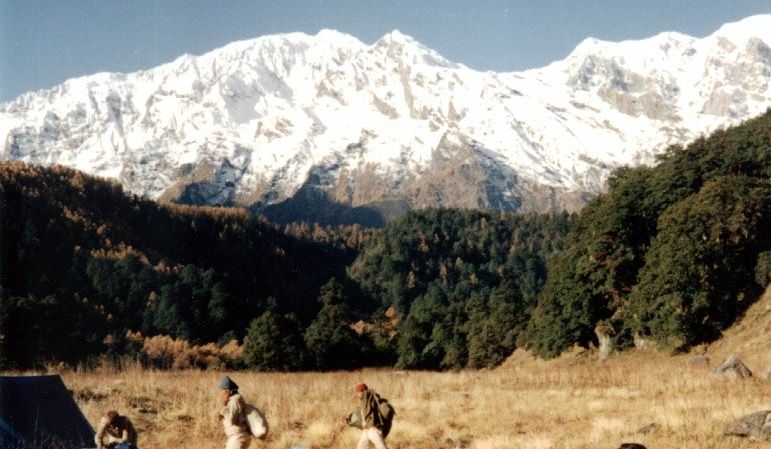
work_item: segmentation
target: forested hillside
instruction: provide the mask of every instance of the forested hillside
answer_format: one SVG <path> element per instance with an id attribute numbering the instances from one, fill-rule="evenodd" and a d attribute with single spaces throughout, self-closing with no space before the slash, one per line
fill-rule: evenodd
<path id="1" fill-rule="evenodd" d="M 243 337 L 250 320 L 272 304 L 282 313 L 292 313 L 301 321 L 310 321 L 319 309 L 316 300 L 320 286 L 331 277 L 345 275 L 344 267 L 357 255 L 355 250 L 371 233 L 358 227 L 334 230 L 295 225 L 286 232 L 240 209 L 163 206 L 138 197 L 126 195 L 120 185 L 61 167 L 46 169 L 20 163 L 0 164 L 0 345 L 0 359 L 13 366 L 30 366 L 48 360 L 80 361 L 106 350 L 105 339 L 109 336 L 115 351 L 124 350 L 121 344 L 127 330 L 141 331 L 145 335 L 163 334 L 195 343 L 216 342 Z"/>
<path id="2" fill-rule="evenodd" d="M 517 215 L 476 211 L 430 210 L 418 213 L 412 212 L 390 225 L 372 239 L 348 271 L 350 276 L 383 309 L 391 309 L 401 319 L 395 343 L 398 366 L 412 368 L 450 368 L 495 366 L 507 357 L 518 344 L 545 279 L 547 262 L 562 249 L 562 242 L 574 219 L 569 215 Z"/>
<path id="3" fill-rule="evenodd" d="M 564 251 L 550 267 L 549 277 L 529 325 L 528 341 L 542 356 L 553 356 L 575 343 L 586 345 L 595 339 L 595 329 L 598 325 L 621 345 L 629 345 L 634 340 L 654 340 L 660 347 L 678 350 L 715 338 L 760 295 L 771 277 L 771 110 L 765 115 L 696 141 L 684 148 L 672 147 L 660 159 L 656 167 L 625 168 L 616 171 L 610 180 L 608 193 L 597 197 L 583 209 Z"/>
<path id="4" fill-rule="evenodd" d="M 0 366 L 24 368 L 52 361 L 87 362 L 98 356 L 132 355 L 158 366 L 180 366 L 174 353 L 193 345 L 243 343 L 243 356 L 229 362 L 233 367 L 248 366 L 269 370 L 334 369 L 397 363 L 401 366 L 435 368 L 495 365 L 512 350 L 545 276 L 545 259 L 559 250 L 561 239 L 569 227 L 569 216 L 530 216 L 455 210 L 432 210 L 409 214 L 378 232 L 354 226 L 331 228 L 295 223 L 281 229 L 240 209 L 162 205 L 125 193 L 118 184 L 62 167 L 43 168 L 21 163 L 0 164 Z M 427 329 L 424 320 L 446 315 L 436 330 Z"/>

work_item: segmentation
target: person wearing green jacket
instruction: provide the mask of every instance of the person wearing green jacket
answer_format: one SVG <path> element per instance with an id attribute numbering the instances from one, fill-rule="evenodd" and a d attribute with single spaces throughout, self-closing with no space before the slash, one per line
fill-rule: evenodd
<path id="1" fill-rule="evenodd" d="M 355 386 L 355 391 L 359 399 L 359 404 L 360 422 L 358 423 L 362 429 L 362 433 L 356 449 L 367 449 L 371 444 L 377 449 L 388 449 L 385 442 L 385 438 L 390 430 L 391 416 L 383 416 L 381 409 L 381 398 L 364 383 L 360 383 Z M 349 424 L 354 420 L 353 413 L 349 418 Z"/>

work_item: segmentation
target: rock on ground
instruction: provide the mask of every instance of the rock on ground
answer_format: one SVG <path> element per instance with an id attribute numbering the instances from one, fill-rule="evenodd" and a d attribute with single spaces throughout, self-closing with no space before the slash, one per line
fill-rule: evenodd
<path id="1" fill-rule="evenodd" d="M 727 424 L 724 428 L 724 435 L 729 436 L 735 436 L 748 437 L 759 440 L 766 441 L 771 441 L 771 410 L 766 410 L 747 415 L 733 422 Z"/>
<path id="2" fill-rule="evenodd" d="M 731 355 L 716 368 L 713 372 L 714 375 L 721 377 L 735 377 L 741 379 L 752 377 L 752 373 L 746 365 L 735 355 Z"/>

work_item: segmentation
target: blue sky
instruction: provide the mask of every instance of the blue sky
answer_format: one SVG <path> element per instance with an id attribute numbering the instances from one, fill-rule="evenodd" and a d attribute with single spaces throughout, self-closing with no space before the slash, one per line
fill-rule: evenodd
<path id="1" fill-rule="evenodd" d="M 192 0 L 68 0 L 0 0 L 0 101 L 7 101 L 26 91 L 52 87 L 69 78 L 104 71 L 128 72 L 152 67 L 172 60 L 184 53 L 201 54 L 230 42 L 274 33 L 298 31 L 314 34 L 323 28 L 337 29 L 368 43 L 397 28 L 450 59 L 478 70 L 512 71 L 542 66 L 565 57 L 583 38 L 592 37 L 614 41 L 648 37 L 663 31 L 677 31 L 699 37 L 707 36 L 722 24 L 760 13 L 771 13 L 771 0 L 651 0 L 477 1 L 429 0 L 423 1 L 359 0 L 257 1 L 235 0 L 206 1 Z"/>

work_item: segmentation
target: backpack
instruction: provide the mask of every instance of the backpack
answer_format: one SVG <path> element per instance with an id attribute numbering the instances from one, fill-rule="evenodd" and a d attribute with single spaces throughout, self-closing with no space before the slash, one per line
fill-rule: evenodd
<path id="1" fill-rule="evenodd" d="M 395 410 L 388 400 L 384 398 L 378 397 L 378 406 L 379 412 L 383 421 L 383 426 L 382 431 L 384 439 L 390 432 L 393 420 L 395 414 Z"/>
<path id="2" fill-rule="evenodd" d="M 266 420 L 260 411 L 255 407 L 249 404 L 246 404 L 245 415 L 247 424 L 251 434 L 256 438 L 263 440 L 267 438 L 268 429 L 268 425 Z"/>
<path id="3" fill-rule="evenodd" d="M 393 418 L 395 414 L 395 410 L 388 400 L 384 398 L 381 398 L 378 394 L 377 398 L 378 402 L 378 412 L 381 417 L 383 422 L 382 431 L 384 439 L 389 434 L 392 426 Z M 347 424 L 353 427 L 362 428 L 362 424 L 361 409 L 357 407 L 350 413 L 346 419 Z"/>

